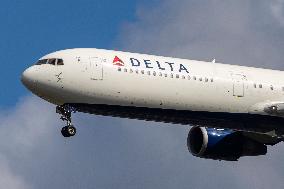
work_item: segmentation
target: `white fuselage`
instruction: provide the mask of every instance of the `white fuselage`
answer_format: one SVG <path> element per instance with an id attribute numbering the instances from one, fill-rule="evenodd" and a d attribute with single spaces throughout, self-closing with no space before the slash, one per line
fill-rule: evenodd
<path id="1" fill-rule="evenodd" d="M 23 75 L 25 85 L 34 93 L 48 101 L 57 104 L 73 103 L 114 105 L 182 110 L 237 113 L 266 114 L 263 110 L 267 104 L 272 103 L 283 102 L 284 98 L 284 72 L 272 70 L 207 62 L 189 60 L 174 58 L 148 55 L 106 50 L 92 49 L 72 49 L 55 52 L 45 56 L 42 59 L 62 58 L 65 64 L 59 66 L 48 64 L 35 65 L 26 70 Z"/>

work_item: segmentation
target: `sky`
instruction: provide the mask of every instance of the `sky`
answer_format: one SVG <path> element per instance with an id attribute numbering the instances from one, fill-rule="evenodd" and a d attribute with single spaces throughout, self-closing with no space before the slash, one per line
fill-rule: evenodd
<path id="1" fill-rule="evenodd" d="M 269 148 L 266 156 L 240 158 L 238 162 L 213 161 L 194 157 L 187 150 L 186 139 L 190 126 L 184 126 L 106 117 L 78 113 L 74 115 L 74 123 L 78 131 L 77 135 L 71 139 L 61 137 L 60 130 L 64 123 L 60 121 L 54 106 L 34 96 L 22 86 L 19 80 L 21 72 L 44 54 L 61 49 L 79 47 L 90 47 L 112 49 L 209 61 L 215 58 L 217 62 L 284 70 L 284 0 L 226 0 L 206 0 L 202 1 L 186 0 L 158 0 L 154 1 L 128 0 L 123 1 L 105 0 L 58 1 L 30 0 L 21 2 L 14 0 L 2 0 L 0 8 L 0 40 L 1 87 L 0 99 L 0 187 L 9 189 L 60 188 L 138 188 L 229 188 L 233 189 L 246 188 L 284 188 L 284 166 L 283 161 L 284 147 L 281 143 Z"/>
<path id="2" fill-rule="evenodd" d="M 0 58 L 1 65 L 4 65 L 5 71 L 1 71 L 1 77 L 6 79 L 0 81 L 0 85 L 6 89 L 0 92 L 0 107 L 8 107 L 15 104 L 20 96 L 27 94 L 27 92 L 21 84 L 19 79 L 22 71 L 44 55 L 54 51 L 68 48 L 85 47 L 105 48 L 109 49 L 113 47 L 113 40 L 118 35 L 121 24 L 128 21 L 135 21 L 135 15 L 136 7 L 147 2 L 143 0 L 138 2 L 134 0 L 124 0 L 123 2 L 111 0 L 84 0 L 80 1 L 70 0 L 66 1 L 60 0 L 29 0 L 25 1 L 11 0 L 2 0 L 0 10 L 0 20 L 1 26 L 0 37 L 1 41 L 0 46 L 1 53 Z"/>

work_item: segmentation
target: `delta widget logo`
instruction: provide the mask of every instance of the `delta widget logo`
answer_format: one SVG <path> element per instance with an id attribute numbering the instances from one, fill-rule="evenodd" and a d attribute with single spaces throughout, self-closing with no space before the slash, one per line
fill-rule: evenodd
<path id="1" fill-rule="evenodd" d="M 117 56 L 116 55 L 113 61 L 113 65 L 122 66 L 124 66 L 124 62 Z"/>

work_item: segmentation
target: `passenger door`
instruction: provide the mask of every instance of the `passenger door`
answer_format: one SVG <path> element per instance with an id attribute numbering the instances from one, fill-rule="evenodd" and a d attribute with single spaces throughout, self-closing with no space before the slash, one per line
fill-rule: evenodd
<path id="1" fill-rule="evenodd" d="M 242 97 L 244 97 L 244 82 L 246 79 L 245 75 L 241 74 L 232 74 L 233 86 L 233 96 Z"/>
<path id="2" fill-rule="evenodd" d="M 102 59 L 98 57 L 90 57 L 91 78 L 93 80 L 103 80 L 103 66 Z"/>

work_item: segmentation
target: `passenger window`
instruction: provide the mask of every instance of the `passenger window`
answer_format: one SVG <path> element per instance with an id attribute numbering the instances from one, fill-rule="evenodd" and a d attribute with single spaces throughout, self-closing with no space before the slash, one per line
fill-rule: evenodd
<path id="1" fill-rule="evenodd" d="M 151 75 L 151 72 L 149 71 L 146 72 L 148 73 L 146 74 Z"/>
<path id="2" fill-rule="evenodd" d="M 186 76 L 182 75 L 182 79 L 185 79 L 185 77 Z"/>
<path id="3" fill-rule="evenodd" d="M 153 72 L 153 76 L 156 76 L 156 72 L 154 70 Z"/>
<path id="4" fill-rule="evenodd" d="M 208 78 L 205 78 L 205 82 L 208 82 Z"/>
<path id="5" fill-rule="evenodd" d="M 211 80 L 212 83 L 214 81 L 212 77 Z"/>
<path id="6" fill-rule="evenodd" d="M 202 78 L 199 78 L 199 81 L 202 81 Z"/>
<path id="7" fill-rule="evenodd" d="M 121 71 L 121 67 L 118 67 L 118 71 Z"/>
<path id="8" fill-rule="evenodd" d="M 173 75 L 172 72 L 170 77 L 173 78 Z"/>
<path id="9" fill-rule="evenodd" d="M 64 65 L 63 60 L 61 59 L 57 59 L 57 65 Z"/>
<path id="10" fill-rule="evenodd" d="M 254 88 L 258 87 L 257 86 L 254 82 Z"/>
<path id="11" fill-rule="evenodd" d="M 196 80 L 196 76 L 193 76 L 193 79 Z"/>
<path id="12" fill-rule="evenodd" d="M 262 84 L 259 84 L 259 88 L 262 88 Z"/>
<path id="13" fill-rule="evenodd" d="M 144 74 L 144 70 L 141 70 L 141 74 Z"/>
<path id="14" fill-rule="evenodd" d="M 137 75 L 139 72 L 138 70 L 135 71 Z"/>
<path id="15" fill-rule="evenodd" d="M 56 59 L 49 59 L 48 62 L 48 64 L 55 65 L 56 65 Z"/>
<path id="16" fill-rule="evenodd" d="M 179 74 L 176 74 L 176 78 L 179 78 Z"/>
<path id="17" fill-rule="evenodd" d="M 190 76 L 187 77 L 189 81 L 191 78 Z"/>
<path id="18" fill-rule="evenodd" d="M 134 70 L 130 69 L 130 73 L 133 73 L 133 71 Z"/>
<path id="19" fill-rule="evenodd" d="M 273 90 L 274 90 L 273 86 L 271 84 L 270 89 Z"/>
<path id="20" fill-rule="evenodd" d="M 163 73 L 159 72 L 159 76 L 162 76 L 162 74 Z"/>
<path id="21" fill-rule="evenodd" d="M 127 69 L 125 67 L 124 72 L 127 72 Z"/>
<path id="22" fill-rule="evenodd" d="M 165 73 L 164 76 L 167 77 L 167 73 Z"/>

